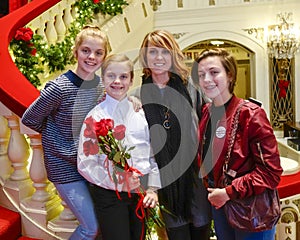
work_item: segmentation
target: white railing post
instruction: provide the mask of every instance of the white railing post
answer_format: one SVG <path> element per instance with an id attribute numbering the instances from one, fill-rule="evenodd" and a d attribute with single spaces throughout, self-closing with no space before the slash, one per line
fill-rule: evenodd
<path id="1" fill-rule="evenodd" d="M 41 135 L 39 134 L 27 134 L 30 139 L 30 145 L 32 149 L 32 157 L 29 174 L 30 172 L 30 177 L 33 181 L 33 185 L 36 190 L 32 197 L 32 200 L 42 202 L 49 200 L 51 197 L 50 193 L 46 190 L 47 187 L 49 183 L 47 176 L 46 170 L 44 164 L 43 152 L 41 139 Z"/>
<path id="2" fill-rule="evenodd" d="M 0 172 L 0 179 L 1 183 L 9 177 L 12 171 L 11 163 L 10 163 L 7 152 L 9 136 L 10 136 L 10 132 L 8 126 L 7 120 L 2 116 L 1 117 L 1 112 L 0 115 L 0 167 L 1 165 Z"/>
<path id="3" fill-rule="evenodd" d="M 8 125 L 9 130 L 10 128 L 10 136 L 8 144 L 7 153 L 8 159 L 10 160 L 13 170 L 12 174 L 5 180 L 3 189 L 11 199 L 9 200 L 13 202 L 13 205 L 19 206 L 20 201 L 28 196 L 32 195 L 33 191 L 32 185 L 27 168 L 28 163 L 29 151 L 29 147 L 24 135 L 20 134 L 19 117 L 12 112 L 5 106 L 0 102 L 0 111 L 2 116 L 7 119 Z"/>
<path id="4" fill-rule="evenodd" d="M 47 27 L 45 32 L 47 40 L 49 44 L 49 45 L 54 44 L 57 42 L 58 36 L 58 35 L 55 28 L 54 24 L 55 20 L 53 15 L 52 14 L 52 10 L 50 10 L 48 14 L 50 15 L 46 17 L 48 18 L 47 22 Z"/>
<path id="5" fill-rule="evenodd" d="M 38 133 L 26 127 L 21 123 L 21 132 L 27 135 L 30 139 L 30 144 L 32 151 L 32 155 L 29 173 L 34 187 L 35 191 L 32 196 L 22 200 L 20 204 L 21 208 L 31 220 L 33 223 L 26 218 L 22 218 L 23 228 L 27 235 L 32 237 L 45 239 L 49 239 L 49 234 L 47 228 L 48 220 L 53 218 L 59 215 L 62 210 L 62 207 L 60 203 L 60 199 L 56 193 L 55 193 L 53 185 L 48 181 L 47 175 L 44 163 L 43 151 L 41 139 L 41 134 Z"/>
<path id="6" fill-rule="evenodd" d="M 14 181 L 20 181 L 29 179 L 29 174 L 27 169 L 29 153 L 29 149 L 28 144 L 24 136 L 20 133 L 19 118 L 18 116 L 13 113 L 11 113 L 11 115 L 6 116 L 6 117 L 8 121 L 8 126 L 11 130 L 11 134 L 9 143 L 8 148 L 8 156 L 12 163 L 13 169 L 14 167 L 14 172 L 11 174 L 10 179 Z"/>
<path id="7" fill-rule="evenodd" d="M 0 205 L 8 208 L 12 208 L 10 201 L 8 199 L 4 193 L 2 189 L 4 183 L 9 177 L 13 170 L 10 160 L 9 160 L 7 151 L 8 147 L 8 143 L 10 135 L 10 132 L 6 118 L 3 117 L 3 112 L 6 112 L 6 109 L 3 109 L 3 105 L 0 101 L 0 167 L 1 165 L 0 172 Z"/>
<path id="8" fill-rule="evenodd" d="M 74 20 L 71 13 L 71 2 L 69 2 L 69 0 L 66 1 L 65 9 L 63 11 L 64 15 L 63 16 L 63 20 L 66 27 L 67 29 L 73 21 Z"/>
<path id="9" fill-rule="evenodd" d="M 54 24 L 56 32 L 57 32 L 57 41 L 59 42 L 63 41 L 65 36 L 66 30 L 67 30 L 65 25 L 63 21 L 63 9 L 61 9 L 59 7 L 55 8 L 56 11 L 55 22 Z"/>

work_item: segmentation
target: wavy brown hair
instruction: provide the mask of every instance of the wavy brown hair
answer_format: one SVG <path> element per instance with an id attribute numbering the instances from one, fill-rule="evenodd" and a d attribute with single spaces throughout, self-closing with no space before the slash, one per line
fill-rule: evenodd
<path id="1" fill-rule="evenodd" d="M 174 73 L 180 76 L 185 85 L 187 84 L 189 73 L 189 68 L 185 65 L 184 60 L 184 56 L 173 36 L 171 33 L 165 30 L 154 30 L 146 35 L 144 39 L 140 48 L 139 55 L 140 63 L 143 69 L 143 72 L 147 77 L 151 75 L 151 70 L 148 66 L 147 59 L 147 51 L 149 44 L 156 47 L 163 48 L 167 49 L 170 53 L 172 58 L 172 66 L 170 70 L 169 69 L 169 74 Z"/>
<path id="2" fill-rule="evenodd" d="M 200 55 L 198 57 L 194 62 L 192 67 L 191 74 L 193 81 L 199 83 L 198 70 L 198 65 L 200 61 L 208 57 L 218 56 L 220 60 L 222 65 L 225 69 L 226 73 L 231 76 L 231 80 L 229 84 L 229 93 L 233 93 L 237 78 L 237 64 L 236 60 L 226 49 L 222 48 L 212 48 L 214 49 L 209 49 L 202 51 Z"/>

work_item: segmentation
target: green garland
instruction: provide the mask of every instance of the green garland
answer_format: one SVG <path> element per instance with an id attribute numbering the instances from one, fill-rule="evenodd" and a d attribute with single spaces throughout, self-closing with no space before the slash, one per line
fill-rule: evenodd
<path id="1" fill-rule="evenodd" d="M 42 86 L 38 75 L 46 72 L 45 68 L 48 68 L 49 73 L 51 73 L 64 70 L 67 65 L 76 63 L 72 53 L 72 47 L 76 36 L 83 26 L 89 23 L 91 23 L 94 18 L 95 14 L 100 13 L 104 15 L 108 14 L 112 16 L 123 13 L 123 7 L 129 4 L 123 0 L 77 0 L 74 5 L 78 10 L 76 18 L 70 25 L 63 40 L 58 43 L 49 45 L 43 40 L 42 36 L 33 33 L 31 29 L 25 27 L 18 29 L 15 36 L 10 43 L 10 49 L 12 53 L 14 62 L 23 75 L 36 87 Z"/>
<path id="2" fill-rule="evenodd" d="M 40 62 L 39 60 L 40 58 L 36 47 L 37 45 L 42 46 L 41 40 L 41 36 L 37 35 L 33 35 L 33 31 L 29 28 L 21 28 L 18 29 L 14 39 L 10 43 L 10 49 L 13 54 L 13 58 L 14 62 L 24 76 L 36 87 L 41 85 L 38 75 L 39 74 L 44 72 L 44 67 L 39 64 Z"/>

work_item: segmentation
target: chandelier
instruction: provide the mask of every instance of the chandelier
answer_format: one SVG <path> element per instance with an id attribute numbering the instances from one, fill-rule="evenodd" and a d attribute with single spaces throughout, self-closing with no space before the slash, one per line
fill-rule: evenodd
<path id="1" fill-rule="evenodd" d="M 277 17 L 280 22 L 278 25 L 269 26 L 268 36 L 268 40 L 267 45 L 269 54 L 277 59 L 289 59 L 293 58 L 299 46 L 299 31 L 295 28 L 293 23 L 287 22 L 290 21 L 292 16 L 292 12 L 283 14 L 281 13 L 277 14 Z"/>

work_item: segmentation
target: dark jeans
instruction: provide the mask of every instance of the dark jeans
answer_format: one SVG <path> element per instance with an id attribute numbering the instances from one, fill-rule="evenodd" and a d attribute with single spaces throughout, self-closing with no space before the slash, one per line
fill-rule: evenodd
<path id="1" fill-rule="evenodd" d="M 115 191 L 105 189 L 94 185 L 90 185 L 90 189 L 91 195 L 94 201 L 95 209 L 99 224 L 103 240 L 140 240 L 143 233 L 143 227 L 144 222 L 137 217 L 135 212 L 137 204 L 138 198 L 137 194 L 132 193 L 130 199 L 127 192 L 120 192 L 121 200 L 117 197 L 117 195 Z"/>
<path id="2" fill-rule="evenodd" d="M 210 238 L 211 227 L 210 224 L 205 225 L 200 227 L 195 227 L 191 224 L 187 224 L 182 226 L 173 228 L 168 228 L 167 231 L 168 239 L 171 240 L 209 240 Z"/>

